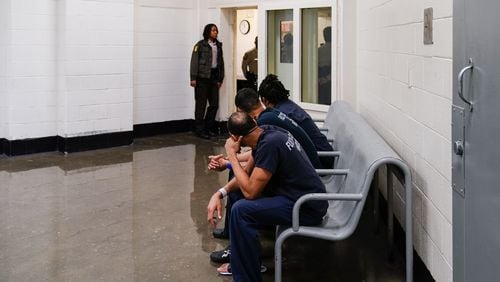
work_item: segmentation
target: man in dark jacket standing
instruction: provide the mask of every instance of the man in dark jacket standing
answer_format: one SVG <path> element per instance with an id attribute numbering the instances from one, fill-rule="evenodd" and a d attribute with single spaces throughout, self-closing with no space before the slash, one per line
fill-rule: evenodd
<path id="1" fill-rule="evenodd" d="M 203 39 L 196 43 L 192 52 L 190 68 L 190 85 L 195 88 L 195 134 L 199 137 L 207 139 L 218 135 L 218 131 L 215 122 L 215 117 L 217 113 L 219 101 L 219 88 L 221 87 L 224 77 L 224 65 L 222 47 L 222 43 L 217 40 L 218 32 L 218 27 L 214 24 L 207 24 L 204 29 L 203 34 Z M 206 110 L 207 100 L 209 105 Z"/>

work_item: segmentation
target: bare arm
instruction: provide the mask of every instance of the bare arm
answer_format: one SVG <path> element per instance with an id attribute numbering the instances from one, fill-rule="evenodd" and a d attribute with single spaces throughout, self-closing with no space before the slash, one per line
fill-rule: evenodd
<path id="1" fill-rule="evenodd" d="M 209 201 L 207 208 L 207 219 L 210 224 L 215 228 L 218 220 L 222 218 L 222 196 L 221 192 L 217 191 L 212 195 Z M 247 161 L 245 165 L 244 172 L 246 175 L 250 175 L 254 169 L 254 165 L 253 158 L 251 158 L 251 151 L 243 153 L 247 155 Z M 240 186 L 238 182 L 236 177 L 228 182 L 223 188 L 228 193 L 240 189 Z M 240 169 L 243 169 L 241 164 L 237 161 L 233 162 L 236 163 Z"/>
<path id="2" fill-rule="evenodd" d="M 243 194 L 246 199 L 254 199 L 258 197 L 269 181 L 271 179 L 272 173 L 264 169 L 255 166 L 254 161 L 252 157 L 248 160 L 246 169 L 245 171 L 238 161 L 236 153 L 240 150 L 240 142 L 241 138 L 237 140 L 231 139 L 233 138 L 228 138 L 225 146 L 229 161 L 233 164 L 233 171 L 239 188 Z"/>

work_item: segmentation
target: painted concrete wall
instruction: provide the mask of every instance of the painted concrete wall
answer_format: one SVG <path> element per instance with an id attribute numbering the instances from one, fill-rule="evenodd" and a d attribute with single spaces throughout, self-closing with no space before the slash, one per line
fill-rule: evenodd
<path id="1" fill-rule="evenodd" d="M 197 4 L 193 1 L 160 1 L 142 0 L 136 1 L 135 14 L 134 67 L 134 124 L 140 124 L 173 120 L 192 119 L 194 110 L 194 91 L 189 84 L 189 67 L 192 49 L 195 43 L 201 39 L 202 28 L 197 27 Z"/>
<path id="2" fill-rule="evenodd" d="M 452 281 L 452 205 L 450 140 L 451 136 L 452 62 L 452 0 L 428 0 L 424 1 L 402 0 L 378 1 L 359 0 L 357 4 L 358 10 L 357 94 L 359 110 L 408 163 L 413 170 L 414 222 L 414 246 L 432 274 L 437 281 Z M 423 45 L 423 27 L 424 9 L 432 6 L 434 13 L 434 45 Z M 402 218 L 403 195 L 401 188 L 394 192 L 398 217 Z"/>
<path id="3" fill-rule="evenodd" d="M 63 1 L 47 0 L 34 1 L 17 0 L 15 1 L 2 1 L 2 27 L 0 31 L 0 57 L 3 63 L 0 69 L 0 93 L 2 101 L 0 136 L 10 140 L 15 140 L 58 135 L 66 137 L 132 130 L 132 94 L 133 40 L 133 0 L 99 1 L 67 0 Z"/>
<path id="4" fill-rule="evenodd" d="M 133 33 L 134 9 L 133 0 L 97 1 L 67 0 L 59 2 L 59 11 L 56 37 L 58 41 L 58 78 L 57 85 L 58 99 L 58 135 L 66 137 L 132 130 L 133 70 Z"/>
<path id="5" fill-rule="evenodd" d="M 0 101 L 2 101 L 0 104 L 0 139 L 5 138 L 6 134 L 7 120 L 7 113 L 8 105 L 6 85 L 7 81 L 7 62 L 8 58 L 7 49 L 8 45 L 10 42 L 9 36 L 10 14 L 10 1 L 0 1 Z"/>
<path id="6" fill-rule="evenodd" d="M 52 0 L 30 1 L 20 0 L 22 1 L 4 1 L 2 9 L 1 7 L 3 32 L 0 39 L 4 44 L 2 66 L 1 72 L 4 76 L 2 105 L 5 101 L 2 112 L 2 118 L 4 125 L 4 137 L 8 139 L 20 139 L 55 135 L 56 131 L 55 123 L 56 119 L 55 71 L 56 51 L 55 44 L 56 2 Z"/>

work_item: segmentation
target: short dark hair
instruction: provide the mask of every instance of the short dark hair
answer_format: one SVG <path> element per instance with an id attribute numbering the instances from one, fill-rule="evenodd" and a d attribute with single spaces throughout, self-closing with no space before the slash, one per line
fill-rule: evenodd
<path id="1" fill-rule="evenodd" d="M 247 113 L 248 113 L 253 110 L 256 106 L 261 106 L 260 102 L 259 97 L 257 93 L 254 89 L 250 88 L 243 88 L 237 92 L 237 94 L 235 97 L 235 104 L 238 108 Z"/>
<path id="2" fill-rule="evenodd" d="M 244 136 L 252 132 L 257 125 L 256 122 L 248 113 L 244 112 L 235 112 L 229 117 L 227 125 L 229 133 L 230 133 L 237 136 Z"/>
<path id="3" fill-rule="evenodd" d="M 327 42 L 331 42 L 331 26 L 328 26 L 323 29 L 323 35 L 326 43 Z"/>
<path id="4" fill-rule="evenodd" d="M 271 103 L 276 104 L 288 100 L 289 95 L 289 90 L 285 89 L 284 85 L 279 81 L 277 76 L 273 74 L 268 74 L 261 83 L 259 87 L 258 94 L 260 97 L 264 98 Z"/>
<path id="5" fill-rule="evenodd" d="M 211 29 L 215 26 L 217 30 L 218 30 L 217 26 L 215 24 L 211 23 L 210 23 L 206 25 L 205 25 L 203 33 L 203 37 L 206 41 L 210 37 Z"/>

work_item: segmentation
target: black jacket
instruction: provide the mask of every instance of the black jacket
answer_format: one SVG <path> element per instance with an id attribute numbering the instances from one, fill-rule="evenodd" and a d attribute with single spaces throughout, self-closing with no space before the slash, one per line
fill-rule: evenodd
<path id="1" fill-rule="evenodd" d="M 207 79 L 210 78 L 211 73 L 212 53 L 212 49 L 207 40 L 201 40 L 194 45 L 191 58 L 190 71 L 190 80 L 196 80 L 199 78 L 203 78 Z M 217 63 L 218 75 L 217 82 L 222 83 L 224 76 L 224 64 L 222 47 L 222 43 L 216 40 L 217 50 Z"/>

